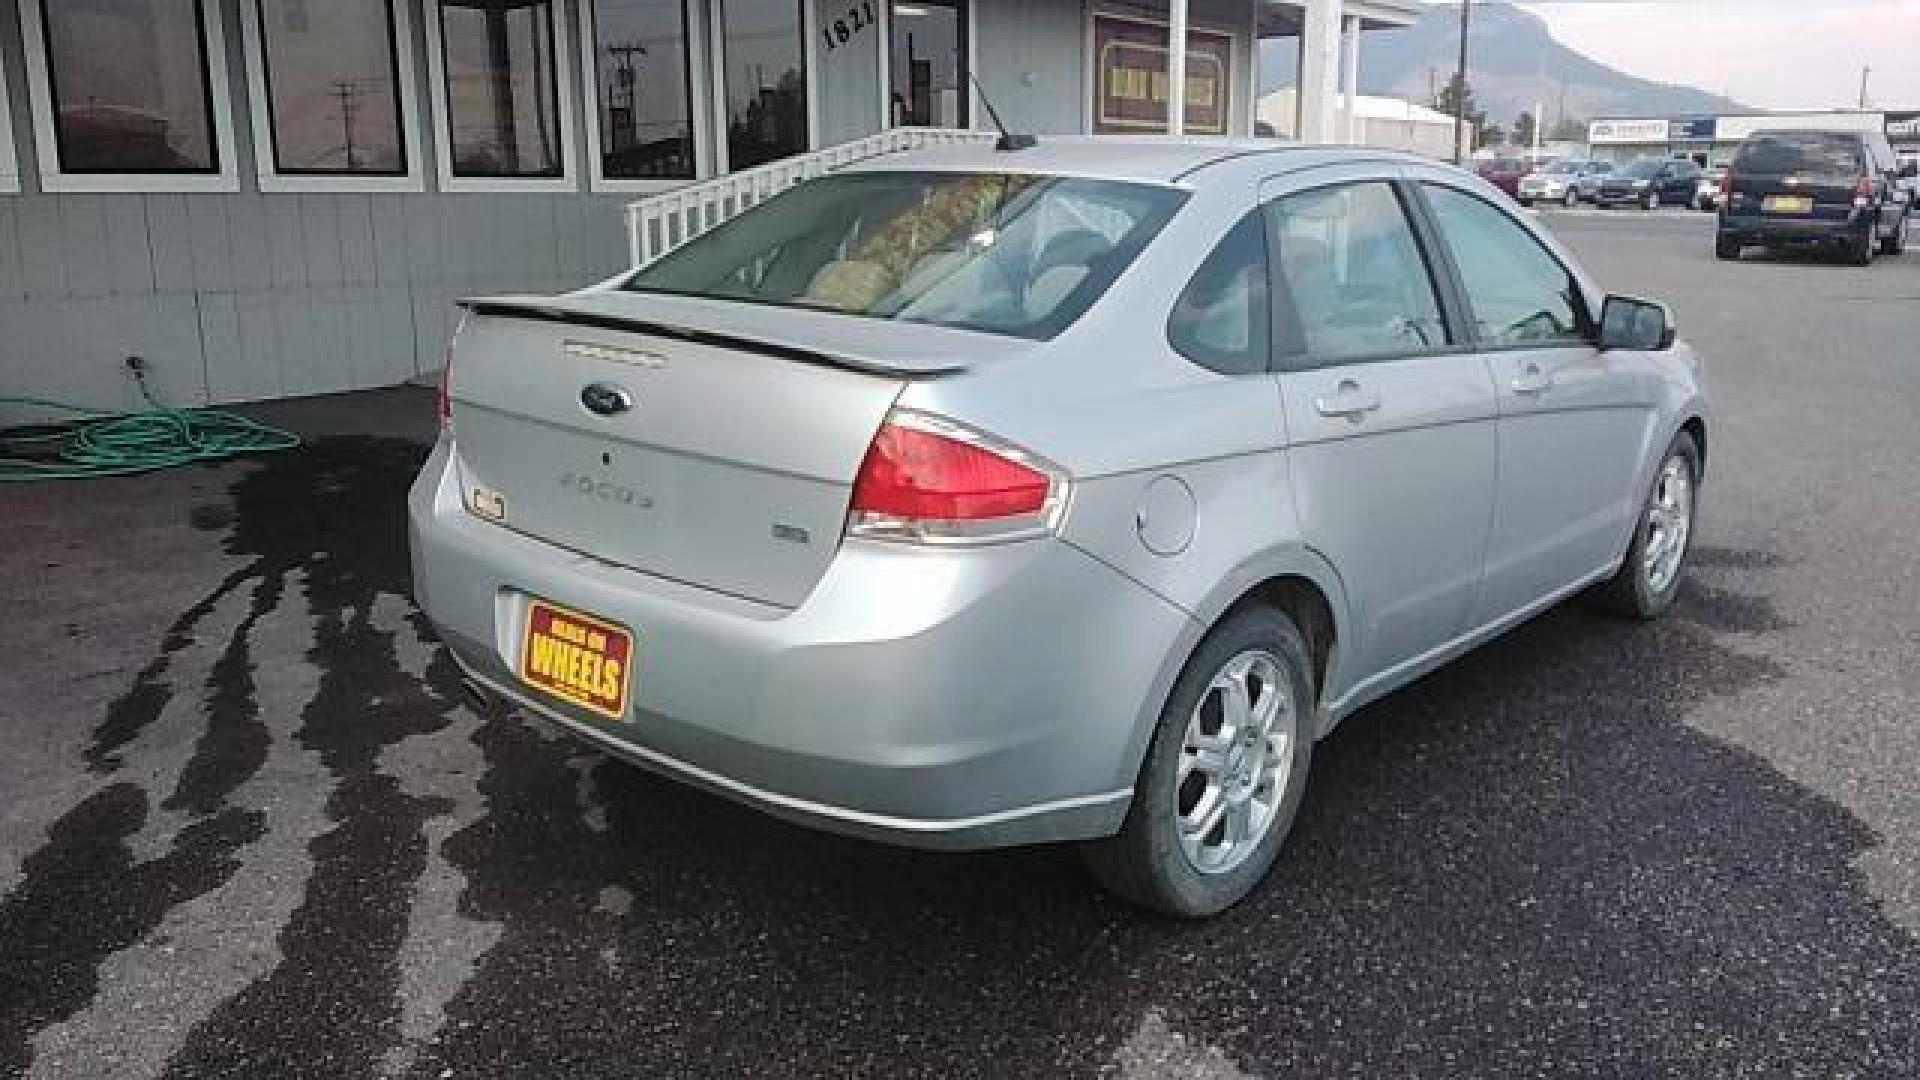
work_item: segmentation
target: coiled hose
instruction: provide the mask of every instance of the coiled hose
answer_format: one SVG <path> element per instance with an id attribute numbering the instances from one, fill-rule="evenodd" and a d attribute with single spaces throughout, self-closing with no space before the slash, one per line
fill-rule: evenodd
<path id="1" fill-rule="evenodd" d="M 140 366 L 129 364 L 149 409 L 123 413 L 30 397 L 0 396 L 0 406 L 27 406 L 69 415 L 66 419 L 0 429 L 0 481 L 50 480 L 137 474 L 248 454 L 289 450 L 301 445 L 298 436 L 228 411 L 204 408 L 174 408 L 163 405 L 151 394 Z"/>

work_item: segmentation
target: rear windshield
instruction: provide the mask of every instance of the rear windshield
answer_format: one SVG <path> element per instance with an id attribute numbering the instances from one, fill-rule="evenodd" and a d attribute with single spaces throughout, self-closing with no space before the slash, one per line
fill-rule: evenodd
<path id="1" fill-rule="evenodd" d="M 816 309 L 1034 338 L 1052 337 L 1079 317 L 1132 261 L 1186 198 L 1176 189 L 1112 181 L 1017 174 L 874 172 L 826 176 L 800 185 L 688 243 L 629 279 L 626 289 Z"/>
<path id="2" fill-rule="evenodd" d="M 1545 167 L 1542 171 L 1549 174 L 1559 175 L 1564 174 L 1574 174 L 1581 171 L 1583 163 L 1572 161 L 1560 161 Z"/>
<path id="3" fill-rule="evenodd" d="M 1859 137 L 1850 134 L 1813 132 L 1809 133 L 1780 133 L 1751 136 L 1742 144 L 1733 166 L 1737 172 L 1771 173 L 1858 174 L 1862 169 Z"/>
<path id="4" fill-rule="evenodd" d="M 1622 171 L 1621 175 L 1633 178 L 1650 178 L 1660 173 L 1666 163 L 1663 159 L 1643 158 L 1633 162 Z"/>

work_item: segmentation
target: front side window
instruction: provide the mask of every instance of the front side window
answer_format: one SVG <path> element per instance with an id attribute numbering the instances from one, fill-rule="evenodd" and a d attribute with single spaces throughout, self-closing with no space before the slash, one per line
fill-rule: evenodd
<path id="1" fill-rule="evenodd" d="M 195 0 L 53 0 L 39 5 L 58 168 L 63 173 L 219 173 L 221 166 L 215 134 L 200 3 Z"/>
<path id="2" fill-rule="evenodd" d="M 682 0 L 596 0 L 591 4 L 593 35 L 593 75 L 597 92 L 597 117 L 601 176 L 607 179 L 692 178 L 695 169 L 686 20 Z"/>
<path id="3" fill-rule="evenodd" d="M 808 150 L 807 101 L 801 29 L 801 10 L 796 0 L 725 0 L 720 9 L 725 72 L 728 167 L 737 171 Z"/>
<path id="4" fill-rule="evenodd" d="M 274 171 L 284 174 L 399 176 L 407 170 L 392 0 L 259 0 L 258 11 Z"/>
<path id="5" fill-rule="evenodd" d="M 556 3 L 546 0 L 510 4 L 473 0 L 439 0 L 442 61 L 452 173 L 456 177 L 523 178 L 558 178 L 564 176 L 564 153 L 557 79 Z"/>
<path id="6" fill-rule="evenodd" d="M 633 276 L 625 287 L 635 291 L 679 294 L 789 307 L 800 307 L 1035 338 L 1051 337 L 1078 318 L 1126 268 L 1185 198 L 1176 189 L 1111 181 L 1013 174 L 875 172 L 834 175 L 806 182 L 704 234 Z"/>
<path id="7" fill-rule="evenodd" d="M 1198 365 L 1227 376 L 1246 375 L 1268 370 L 1271 347 L 1268 248 L 1263 212 L 1257 210 L 1243 218 L 1220 242 L 1177 298 L 1168 326 L 1169 343 L 1180 353 Z"/>
<path id="8" fill-rule="evenodd" d="M 1386 181 L 1373 181 L 1313 190 L 1275 200 L 1269 207 L 1273 271 L 1283 298 L 1277 312 L 1276 345 L 1281 355 L 1296 358 L 1296 366 L 1420 353 L 1444 347 L 1449 340 L 1431 275 L 1399 197 Z"/>
<path id="9" fill-rule="evenodd" d="M 1470 194 L 1443 185 L 1424 186 L 1437 225 L 1457 267 L 1481 343 L 1499 348 L 1589 341 L 1592 325 L 1576 279 L 1540 242 L 1500 209 Z"/>

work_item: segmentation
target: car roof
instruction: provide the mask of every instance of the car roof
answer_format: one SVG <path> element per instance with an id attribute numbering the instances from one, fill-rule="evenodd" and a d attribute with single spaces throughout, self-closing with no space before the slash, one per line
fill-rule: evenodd
<path id="1" fill-rule="evenodd" d="M 1178 183 L 1191 173 L 1224 160 L 1256 154 L 1294 154 L 1317 148 L 1271 139 L 1176 136 L 1101 136 L 1044 137 L 1036 145 L 1015 151 L 998 151 L 988 143 L 942 146 L 872 157 L 847 166 L 844 171 L 932 171 L 1033 173 L 1164 184 Z"/>

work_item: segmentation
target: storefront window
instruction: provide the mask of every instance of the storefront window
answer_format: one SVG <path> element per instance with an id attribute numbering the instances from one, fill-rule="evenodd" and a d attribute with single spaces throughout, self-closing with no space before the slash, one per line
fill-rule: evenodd
<path id="1" fill-rule="evenodd" d="M 457 177 L 562 177 L 564 173 L 556 68 L 555 0 L 513 3 L 496 0 L 441 0 L 440 8 L 445 90 L 453 175 Z"/>
<path id="2" fill-rule="evenodd" d="M 400 111 L 393 11 L 389 0 L 260 0 L 259 17 L 274 165 L 279 173 L 293 174 L 402 175 L 406 170 L 406 150 Z"/>
<path id="3" fill-rule="evenodd" d="M 967 32 L 966 0 L 924 0 L 914 3 L 893 3 L 890 48 L 890 98 L 893 125 L 964 128 L 968 125 Z"/>
<path id="4" fill-rule="evenodd" d="M 801 35 L 801 8 L 792 0 L 722 0 L 722 46 L 725 60 L 728 166 L 740 170 L 806 151 L 808 147 L 806 84 Z"/>
<path id="5" fill-rule="evenodd" d="M 602 176 L 609 179 L 688 178 L 695 174 L 685 11 L 680 0 L 595 0 L 592 7 L 594 38 L 593 47 Z"/>
<path id="6" fill-rule="evenodd" d="M 57 0 L 41 5 L 46 65 L 59 170 L 66 173 L 218 173 L 220 166 L 214 133 L 200 5 L 194 0 Z"/>

